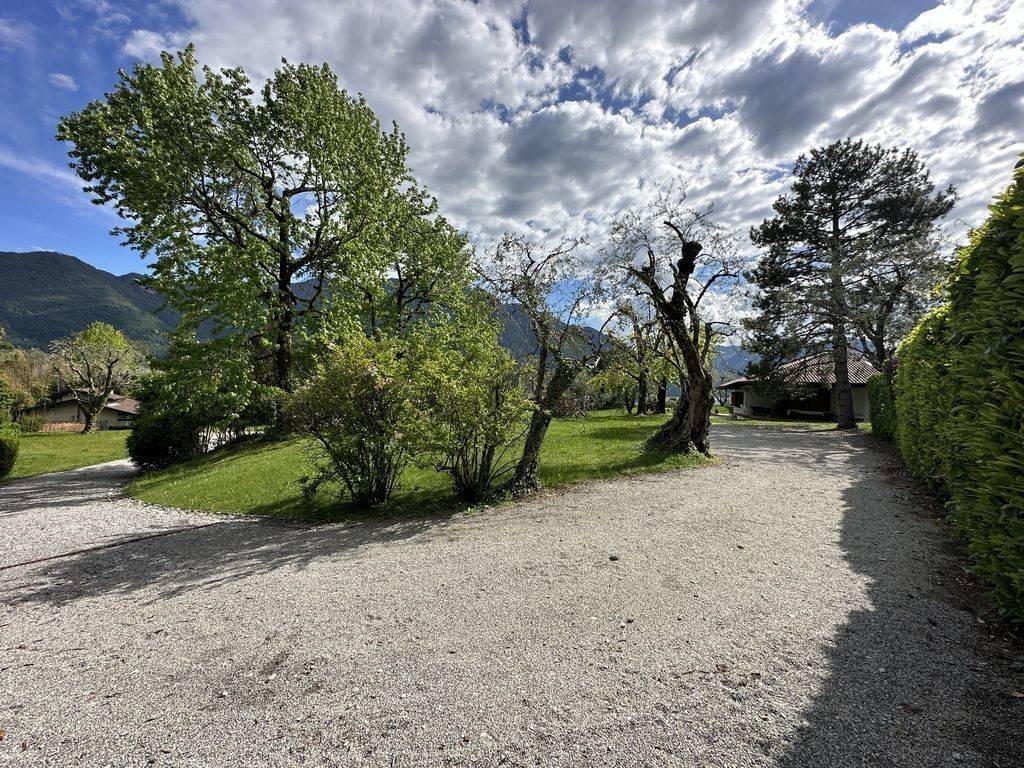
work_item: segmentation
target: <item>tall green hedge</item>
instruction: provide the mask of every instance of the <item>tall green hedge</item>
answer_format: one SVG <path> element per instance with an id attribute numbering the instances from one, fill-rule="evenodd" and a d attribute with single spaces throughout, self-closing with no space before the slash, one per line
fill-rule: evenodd
<path id="1" fill-rule="evenodd" d="M 897 410 L 897 443 L 911 471 L 947 495 L 952 519 L 968 543 L 976 571 L 989 582 L 998 605 L 1010 620 L 1024 626 L 1024 163 L 1019 163 L 1011 186 L 991 205 L 989 218 L 960 252 L 958 263 L 949 285 L 947 306 L 927 317 L 900 348 L 896 388 Z"/>
<path id="2" fill-rule="evenodd" d="M 867 389 L 870 406 L 870 418 L 872 434 L 887 440 L 895 439 L 896 421 L 895 404 L 891 382 L 886 374 L 876 374 L 867 381 Z"/>
<path id="3" fill-rule="evenodd" d="M 948 332 L 947 311 L 944 306 L 924 318 L 899 348 L 897 373 L 895 379 L 896 401 L 896 443 L 911 473 L 940 494 L 946 494 L 952 453 L 949 437 L 950 417 L 953 405 L 951 384 L 948 372 Z"/>
<path id="4" fill-rule="evenodd" d="M 7 424 L 0 424 L 0 479 L 7 477 L 13 469 L 19 449 L 20 441 L 20 429 L 15 425 L 9 423 Z"/>

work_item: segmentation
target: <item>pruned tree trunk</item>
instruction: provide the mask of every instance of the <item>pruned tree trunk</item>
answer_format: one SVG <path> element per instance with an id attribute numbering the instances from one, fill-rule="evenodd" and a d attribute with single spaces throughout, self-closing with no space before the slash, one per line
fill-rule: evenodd
<path id="1" fill-rule="evenodd" d="M 646 446 L 648 450 L 654 450 L 687 453 L 694 449 L 706 455 L 710 455 L 710 419 L 714 404 L 710 383 L 710 375 L 699 377 L 691 377 L 685 397 L 680 397 L 672 416 L 664 425 L 647 440 Z"/>
<path id="2" fill-rule="evenodd" d="M 539 473 L 540 453 L 544 438 L 551 421 L 552 410 L 559 400 L 571 386 L 579 371 L 579 365 L 559 360 L 543 392 L 543 396 L 539 398 L 531 418 L 521 458 L 509 483 L 509 491 L 515 495 L 521 495 L 535 491 L 540 488 Z"/>
<path id="3" fill-rule="evenodd" d="M 83 433 L 89 433 L 98 431 L 98 423 L 96 419 L 98 411 L 90 408 L 81 408 L 83 414 L 84 422 Z"/>
<path id="4" fill-rule="evenodd" d="M 638 381 L 637 404 L 636 411 L 637 415 L 646 415 L 648 412 L 648 381 L 642 370 Z"/>

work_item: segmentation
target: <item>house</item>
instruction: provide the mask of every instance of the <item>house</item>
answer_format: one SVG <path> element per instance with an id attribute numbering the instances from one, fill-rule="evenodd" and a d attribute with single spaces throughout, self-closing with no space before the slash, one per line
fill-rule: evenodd
<path id="1" fill-rule="evenodd" d="M 85 424 L 85 418 L 71 392 L 56 395 L 41 403 L 21 410 L 21 415 L 42 415 L 46 424 Z M 106 405 L 96 417 L 97 426 L 101 429 L 119 429 L 130 428 L 136 415 L 138 414 L 139 404 L 137 400 L 117 394 L 112 394 Z"/>
<path id="2" fill-rule="evenodd" d="M 834 417 L 838 410 L 834 368 L 830 351 L 793 360 L 777 369 L 781 379 L 789 383 L 788 391 L 785 396 L 771 397 L 758 391 L 757 380 L 743 376 L 720 384 L 717 389 L 727 391 L 734 414 L 745 416 L 768 415 L 782 417 Z M 850 379 L 855 417 L 861 421 L 870 418 L 870 405 L 867 389 L 867 381 L 879 372 L 863 354 L 851 349 L 848 354 Z"/>

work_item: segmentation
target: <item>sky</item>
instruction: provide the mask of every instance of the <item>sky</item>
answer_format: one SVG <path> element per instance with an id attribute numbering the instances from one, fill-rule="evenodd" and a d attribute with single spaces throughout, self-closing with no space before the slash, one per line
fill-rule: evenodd
<path id="1" fill-rule="evenodd" d="M 112 89 L 118 70 L 194 42 L 201 61 L 214 66 L 244 66 L 258 83 L 282 60 L 331 63 L 345 88 L 363 93 L 385 124 L 394 119 L 409 138 L 412 169 L 438 198 L 443 212 L 481 247 L 506 230 L 585 234 L 597 239 L 617 212 L 644 199 L 660 184 L 679 178 L 694 204 L 714 203 L 717 219 L 745 239 L 748 228 L 770 214 L 772 201 L 787 188 L 793 159 L 813 146 L 851 136 L 919 151 L 938 185 L 955 184 L 962 199 L 947 223 L 955 242 L 982 221 L 991 198 L 1005 187 L 1024 144 L 1024 0 L 564 0 L 378 0 L 372 3 L 317 0 L 164 0 L 114 3 L 108 0 L 6 0 L 0 7 L 0 250 L 58 250 L 113 272 L 141 271 L 144 263 L 108 232 L 119 222 L 108 208 L 91 205 L 67 164 L 66 149 L 53 138 L 58 119 Z"/>

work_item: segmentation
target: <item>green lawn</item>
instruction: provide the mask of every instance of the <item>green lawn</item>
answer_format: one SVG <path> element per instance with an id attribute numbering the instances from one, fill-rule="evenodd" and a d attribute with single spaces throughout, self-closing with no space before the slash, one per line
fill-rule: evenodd
<path id="1" fill-rule="evenodd" d="M 58 432 L 24 434 L 21 439 L 19 451 L 12 473 L 6 480 L 77 468 L 119 459 L 126 458 L 125 442 L 128 430 L 110 430 L 87 434 Z"/>
<path id="2" fill-rule="evenodd" d="M 297 480 L 310 471 L 301 439 L 278 442 L 254 442 L 216 452 L 201 459 L 140 477 L 127 488 L 129 494 L 144 501 L 173 507 L 231 513 L 322 519 L 340 516 L 350 511 L 328 492 L 323 492 L 310 502 L 303 500 Z M 581 419 L 556 420 L 551 426 L 543 451 L 541 473 L 544 486 L 552 487 L 591 478 L 712 465 L 714 460 L 698 456 L 652 455 L 639 452 L 640 443 L 663 421 L 665 417 L 634 417 L 618 411 L 602 411 Z M 389 507 L 392 511 L 417 510 L 439 510 L 455 506 L 446 477 L 430 469 L 409 467 Z"/>

